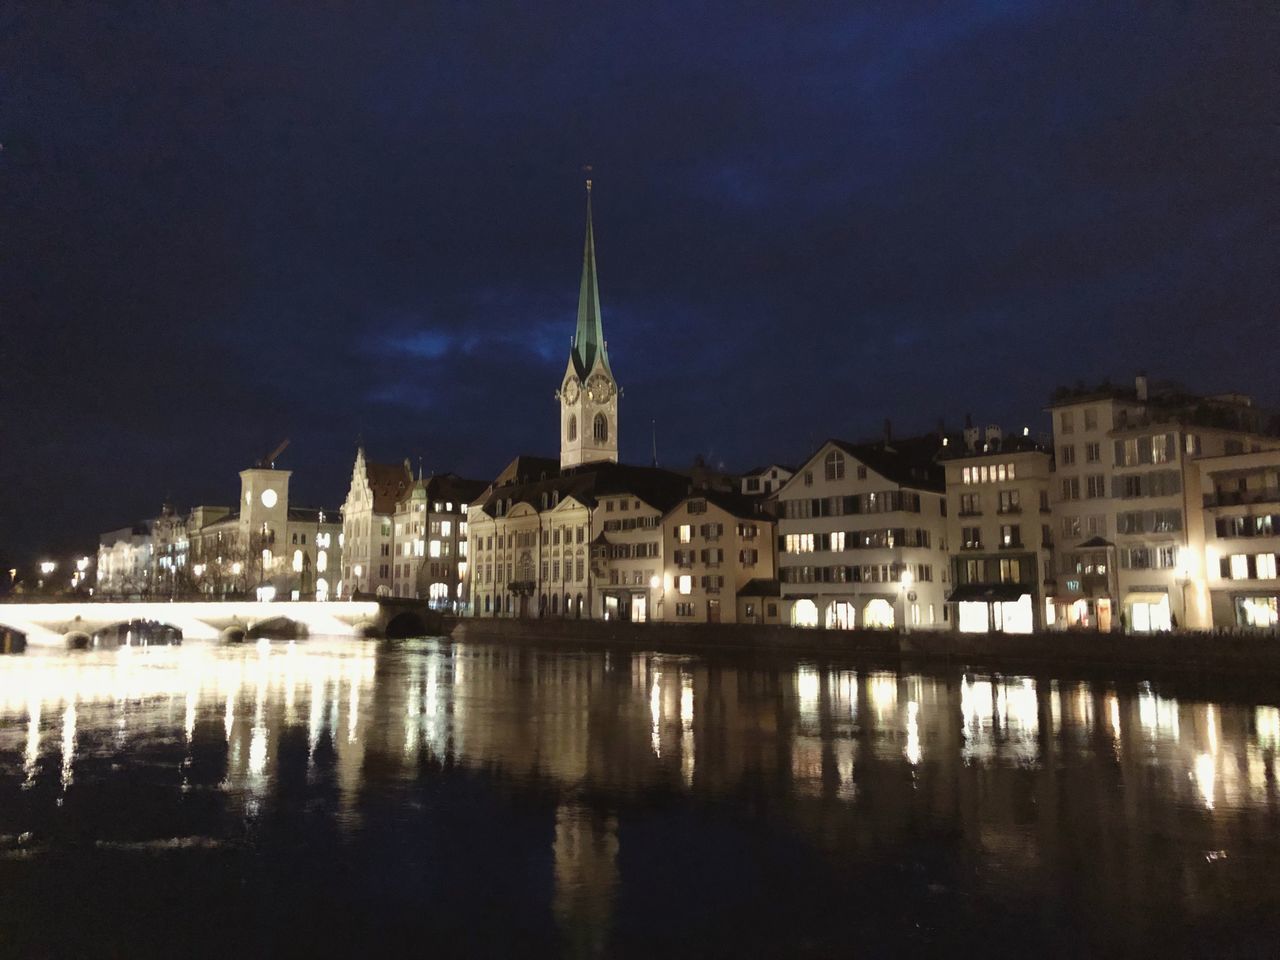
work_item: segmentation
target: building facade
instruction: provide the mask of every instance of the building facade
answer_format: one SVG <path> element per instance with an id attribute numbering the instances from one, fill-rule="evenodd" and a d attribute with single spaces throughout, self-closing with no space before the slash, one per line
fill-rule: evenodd
<path id="1" fill-rule="evenodd" d="M 1028 437 L 1004 437 L 1000 429 L 988 427 L 981 441 L 970 431 L 944 461 L 947 497 L 947 540 L 951 553 L 953 626 L 964 633 L 997 631 L 1027 633 L 1053 625 L 1056 620 L 1050 485 L 1052 481 L 1052 454 Z"/>
<path id="2" fill-rule="evenodd" d="M 468 546 L 467 506 L 486 488 L 485 482 L 465 479 L 452 474 L 424 477 L 420 475 L 396 504 L 392 531 L 393 581 L 392 596 L 428 600 L 432 608 L 454 610 L 464 606 L 467 599 L 464 587 Z"/>
<path id="3" fill-rule="evenodd" d="M 1271 450 L 1203 458 L 1197 462 L 1203 499 L 1203 526 L 1205 545 L 1205 584 L 1214 628 L 1277 629 L 1280 625 L 1280 581 L 1276 573 L 1280 559 L 1280 450 Z M 1199 589 L 1197 584 L 1187 584 L 1184 588 Z"/>
<path id="4" fill-rule="evenodd" d="M 662 518 L 665 563 L 654 618 L 674 622 L 705 622 L 710 623 L 765 622 L 764 598 L 757 595 L 759 581 L 774 581 L 774 524 L 758 499 L 704 490 L 690 493 Z"/>
<path id="5" fill-rule="evenodd" d="M 1162 631 L 1179 626 L 1208 628 L 1213 622 L 1206 583 L 1201 458 L 1264 450 L 1280 446 L 1264 413 L 1241 395 L 1196 396 L 1170 387 L 1152 389 L 1145 376 L 1138 376 L 1132 387 L 1059 391 L 1052 403 L 1055 473 L 1051 500 L 1057 544 L 1058 617 L 1065 625 L 1138 632 Z"/>
<path id="6" fill-rule="evenodd" d="M 777 492 L 777 569 L 786 621 L 797 626 L 839 628 L 943 628 L 950 620 L 946 602 L 948 573 L 945 478 L 937 459 L 942 446 L 940 437 L 932 435 L 895 442 L 888 436 L 880 443 L 856 444 L 828 439 Z"/>
<path id="7" fill-rule="evenodd" d="M 405 497 L 414 481 L 408 460 L 398 463 L 376 463 L 368 461 L 361 445 L 357 450 L 348 492 L 342 508 L 341 544 L 344 557 L 337 594 L 345 599 L 362 593 L 391 597 L 396 586 L 395 519 L 398 503 Z"/>

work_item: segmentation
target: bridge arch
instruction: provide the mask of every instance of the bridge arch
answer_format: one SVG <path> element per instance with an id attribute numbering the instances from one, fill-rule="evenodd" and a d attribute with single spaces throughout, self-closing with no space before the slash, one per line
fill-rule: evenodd
<path id="1" fill-rule="evenodd" d="M 384 632 L 387 639 L 402 639 L 423 636 L 428 632 L 427 625 L 423 617 L 415 611 L 406 610 L 395 614 L 387 623 Z"/>
<path id="2" fill-rule="evenodd" d="M 308 630 L 304 624 L 283 615 L 277 615 L 263 618 L 252 623 L 245 632 L 245 639 L 301 639 L 308 636 Z"/>
<path id="3" fill-rule="evenodd" d="M 79 616 L 64 634 L 68 648 L 78 649 L 99 645 L 111 646 L 128 644 L 139 646 L 181 644 L 183 637 L 183 629 L 177 625 L 157 620 L 138 618 L 125 619 L 106 623 L 91 630 L 81 623 Z"/>

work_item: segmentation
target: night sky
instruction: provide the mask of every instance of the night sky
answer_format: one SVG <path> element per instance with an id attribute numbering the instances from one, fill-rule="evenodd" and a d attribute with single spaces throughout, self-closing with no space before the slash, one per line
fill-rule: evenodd
<path id="1" fill-rule="evenodd" d="M 422 458 L 426 469 L 490 477 L 516 452 L 557 454 L 556 389 L 575 322 L 583 229 L 582 164 L 593 163 L 601 295 L 613 369 L 623 388 L 622 458 L 646 463 L 655 418 L 661 463 L 684 467 L 699 453 L 734 470 L 773 460 L 798 461 L 824 436 L 874 436 L 887 416 L 903 434 L 963 419 L 1047 427 L 1043 406 L 1053 386 L 1147 373 L 1205 391 L 1240 390 L 1280 407 L 1276 363 L 1280 309 L 1280 8 L 1274 3 L 828 3 L 458 4 L 274 2 L 64 4 L 35 0 L 0 9 L 0 560 L 25 561 L 40 551 L 92 548 L 99 532 L 157 513 L 161 501 L 233 503 L 240 470 L 288 436 L 295 502 L 337 506 L 345 495 L 358 436 L 374 459 Z"/>

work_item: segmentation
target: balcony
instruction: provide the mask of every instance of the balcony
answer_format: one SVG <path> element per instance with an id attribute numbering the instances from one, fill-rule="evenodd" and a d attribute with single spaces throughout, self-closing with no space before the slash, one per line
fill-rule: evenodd
<path id="1" fill-rule="evenodd" d="M 1241 491 L 1225 491 L 1203 495 L 1203 507 L 1208 508 L 1280 502 L 1280 487 Z"/>
<path id="2" fill-rule="evenodd" d="M 999 546 L 999 550 L 1010 550 L 1023 549 L 1023 542 L 1019 539 L 1015 539 L 1007 542 L 1001 542 Z"/>
<path id="3" fill-rule="evenodd" d="M 967 541 L 961 544 L 961 550 L 975 551 L 979 551 L 983 549 L 982 541 Z"/>
<path id="4" fill-rule="evenodd" d="M 958 512 L 957 516 L 966 518 L 971 517 L 979 517 L 983 515 L 983 511 L 979 509 L 969 510 L 962 509 Z"/>
<path id="5" fill-rule="evenodd" d="M 1012 505 L 997 509 L 997 514 L 1001 516 L 1012 515 L 1020 515 L 1022 512 L 1020 505 Z"/>

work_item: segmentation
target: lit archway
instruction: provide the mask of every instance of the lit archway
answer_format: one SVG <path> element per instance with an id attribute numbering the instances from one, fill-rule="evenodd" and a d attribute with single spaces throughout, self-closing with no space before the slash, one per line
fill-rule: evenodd
<path id="1" fill-rule="evenodd" d="M 856 618 L 856 609 L 853 604 L 847 601 L 834 601 L 827 606 L 825 622 L 827 629 L 841 629 L 848 630 L 855 628 Z"/>
<path id="2" fill-rule="evenodd" d="M 791 612 L 791 622 L 793 626 L 802 627 L 815 627 L 819 624 L 817 607 L 813 600 L 805 598 L 794 602 Z"/>
<path id="3" fill-rule="evenodd" d="M 888 600 L 881 598 L 875 598 L 866 604 L 863 615 L 863 625 L 868 628 L 875 629 L 890 629 L 894 627 L 895 621 L 895 614 L 893 606 Z"/>

